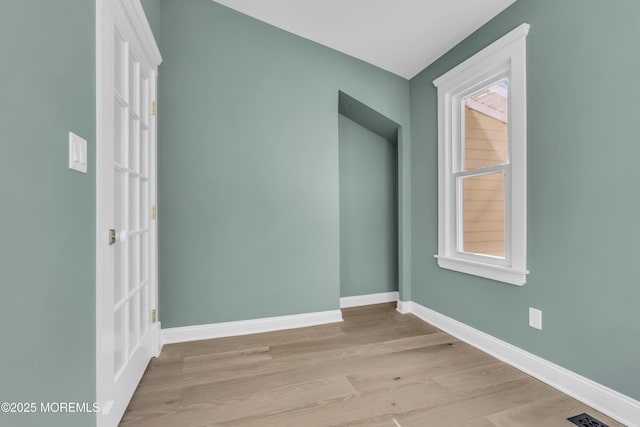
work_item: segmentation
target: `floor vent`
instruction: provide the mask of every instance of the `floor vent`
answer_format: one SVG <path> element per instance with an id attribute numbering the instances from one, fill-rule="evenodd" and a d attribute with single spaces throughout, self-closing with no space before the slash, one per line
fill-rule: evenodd
<path id="1" fill-rule="evenodd" d="M 567 419 L 578 426 L 591 427 L 608 427 L 607 425 L 585 413 L 583 413 Z"/>

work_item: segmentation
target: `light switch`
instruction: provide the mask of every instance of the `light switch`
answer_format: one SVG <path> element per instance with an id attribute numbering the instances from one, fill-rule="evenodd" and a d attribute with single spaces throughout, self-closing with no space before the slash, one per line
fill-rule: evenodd
<path id="1" fill-rule="evenodd" d="M 69 168 L 83 173 L 87 173 L 87 142 L 86 140 L 71 132 L 69 132 Z"/>

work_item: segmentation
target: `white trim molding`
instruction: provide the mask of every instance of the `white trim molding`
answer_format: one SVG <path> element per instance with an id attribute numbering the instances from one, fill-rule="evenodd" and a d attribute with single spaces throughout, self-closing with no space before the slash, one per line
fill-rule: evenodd
<path id="1" fill-rule="evenodd" d="M 346 308 L 377 304 L 392 302 L 398 301 L 399 295 L 399 291 L 395 291 L 391 292 L 388 292 L 346 297 L 340 298 L 340 308 Z"/>
<path id="2" fill-rule="evenodd" d="M 483 49 L 473 56 L 433 81 L 433 84 L 437 87 L 441 85 L 453 76 L 465 72 L 470 68 L 476 66 L 506 48 L 528 35 L 530 28 L 530 24 L 524 23 Z"/>
<path id="3" fill-rule="evenodd" d="M 526 39 L 530 26 L 523 24 L 433 81 L 438 93 L 438 252 L 436 259 L 440 267 L 520 286 L 525 284 L 528 272 L 526 268 L 526 188 L 526 139 Z M 465 166 L 465 140 L 464 106 L 467 99 L 476 93 L 501 81 L 508 81 L 508 158 L 502 164 L 469 168 Z M 465 207 L 464 186 L 465 180 L 489 175 L 502 176 L 504 183 L 504 257 L 465 251 Z"/>
<path id="4" fill-rule="evenodd" d="M 147 19 L 142 5 L 140 1 L 120 0 L 116 0 L 120 3 L 122 10 L 126 11 L 125 17 L 131 28 L 142 45 L 144 49 L 144 53 L 148 62 L 157 66 L 161 64 L 163 60 L 149 23 Z"/>
<path id="5" fill-rule="evenodd" d="M 398 309 L 401 313 L 412 313 L 424 321 L 522 371 L 630 427 L 640 427 L 640 401 L 634 399 L 519 348 L 433 310 L 414 302 L 399 302 Z"/>
<path id="6" fill-rule="evenodd" d="M 299 314 L 257 319 L 181 327 L 163 329 L 161 332 L 161 338 L 162 344 L 168 344 L 227 337 L 245 335 L 306 327 L 334 323 L 343 322 L 341 310 L 332 310 L 320 312 Z"/>
<path id="7" fill-rule="evenodd" d="M 152 357 L 159 357 L 162 349 L 162 335 L 161 322 L 156 322 L 151 324 L 151 331 L 152 335 L 151 340 L 151 351 Z"/>
<path id="8" fill-rule="evenodd" d="M 524 285 L 526 281 L 526 277 L 529 273 L 528 269 L 521 271 L 516 269 L 495 265 L 478 262 L 470 260 L 444 256 L 434 255 L 437 260 L 440 267 L 483 277 L 487 277 L 495 280 L 520 286 Z M 490 276 L 486 273 L 490 271 Z"/>

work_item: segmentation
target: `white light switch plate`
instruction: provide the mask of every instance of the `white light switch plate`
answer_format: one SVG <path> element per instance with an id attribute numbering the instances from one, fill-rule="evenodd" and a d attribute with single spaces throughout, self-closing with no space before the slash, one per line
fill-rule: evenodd
<path id="1" fill-rule="evenodd" d="M 83 173 L 87 173 L 87 141 L 71 132 L 69 132 L 69 168 Z"/>
<path id="2" fill-rule="evenodd" d="M 534 308 L 529 308 L 529 326 L 539 330 L 542 330 L 542 311 Z"/>

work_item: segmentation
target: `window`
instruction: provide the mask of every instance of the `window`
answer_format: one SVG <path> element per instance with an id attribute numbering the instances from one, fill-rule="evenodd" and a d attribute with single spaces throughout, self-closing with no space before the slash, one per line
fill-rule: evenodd
<path id="1" fill-rule="evenodd" d="M 523 24 L 434 81 L 438 91 L 439 177 L 438 220 L 439 224 L 437 261 L 440 267 L 475 275 L 516 285 L 523 285 L 526 281 L 526 156 L 526 39 L 529 29 L 529 24 Z"/>

